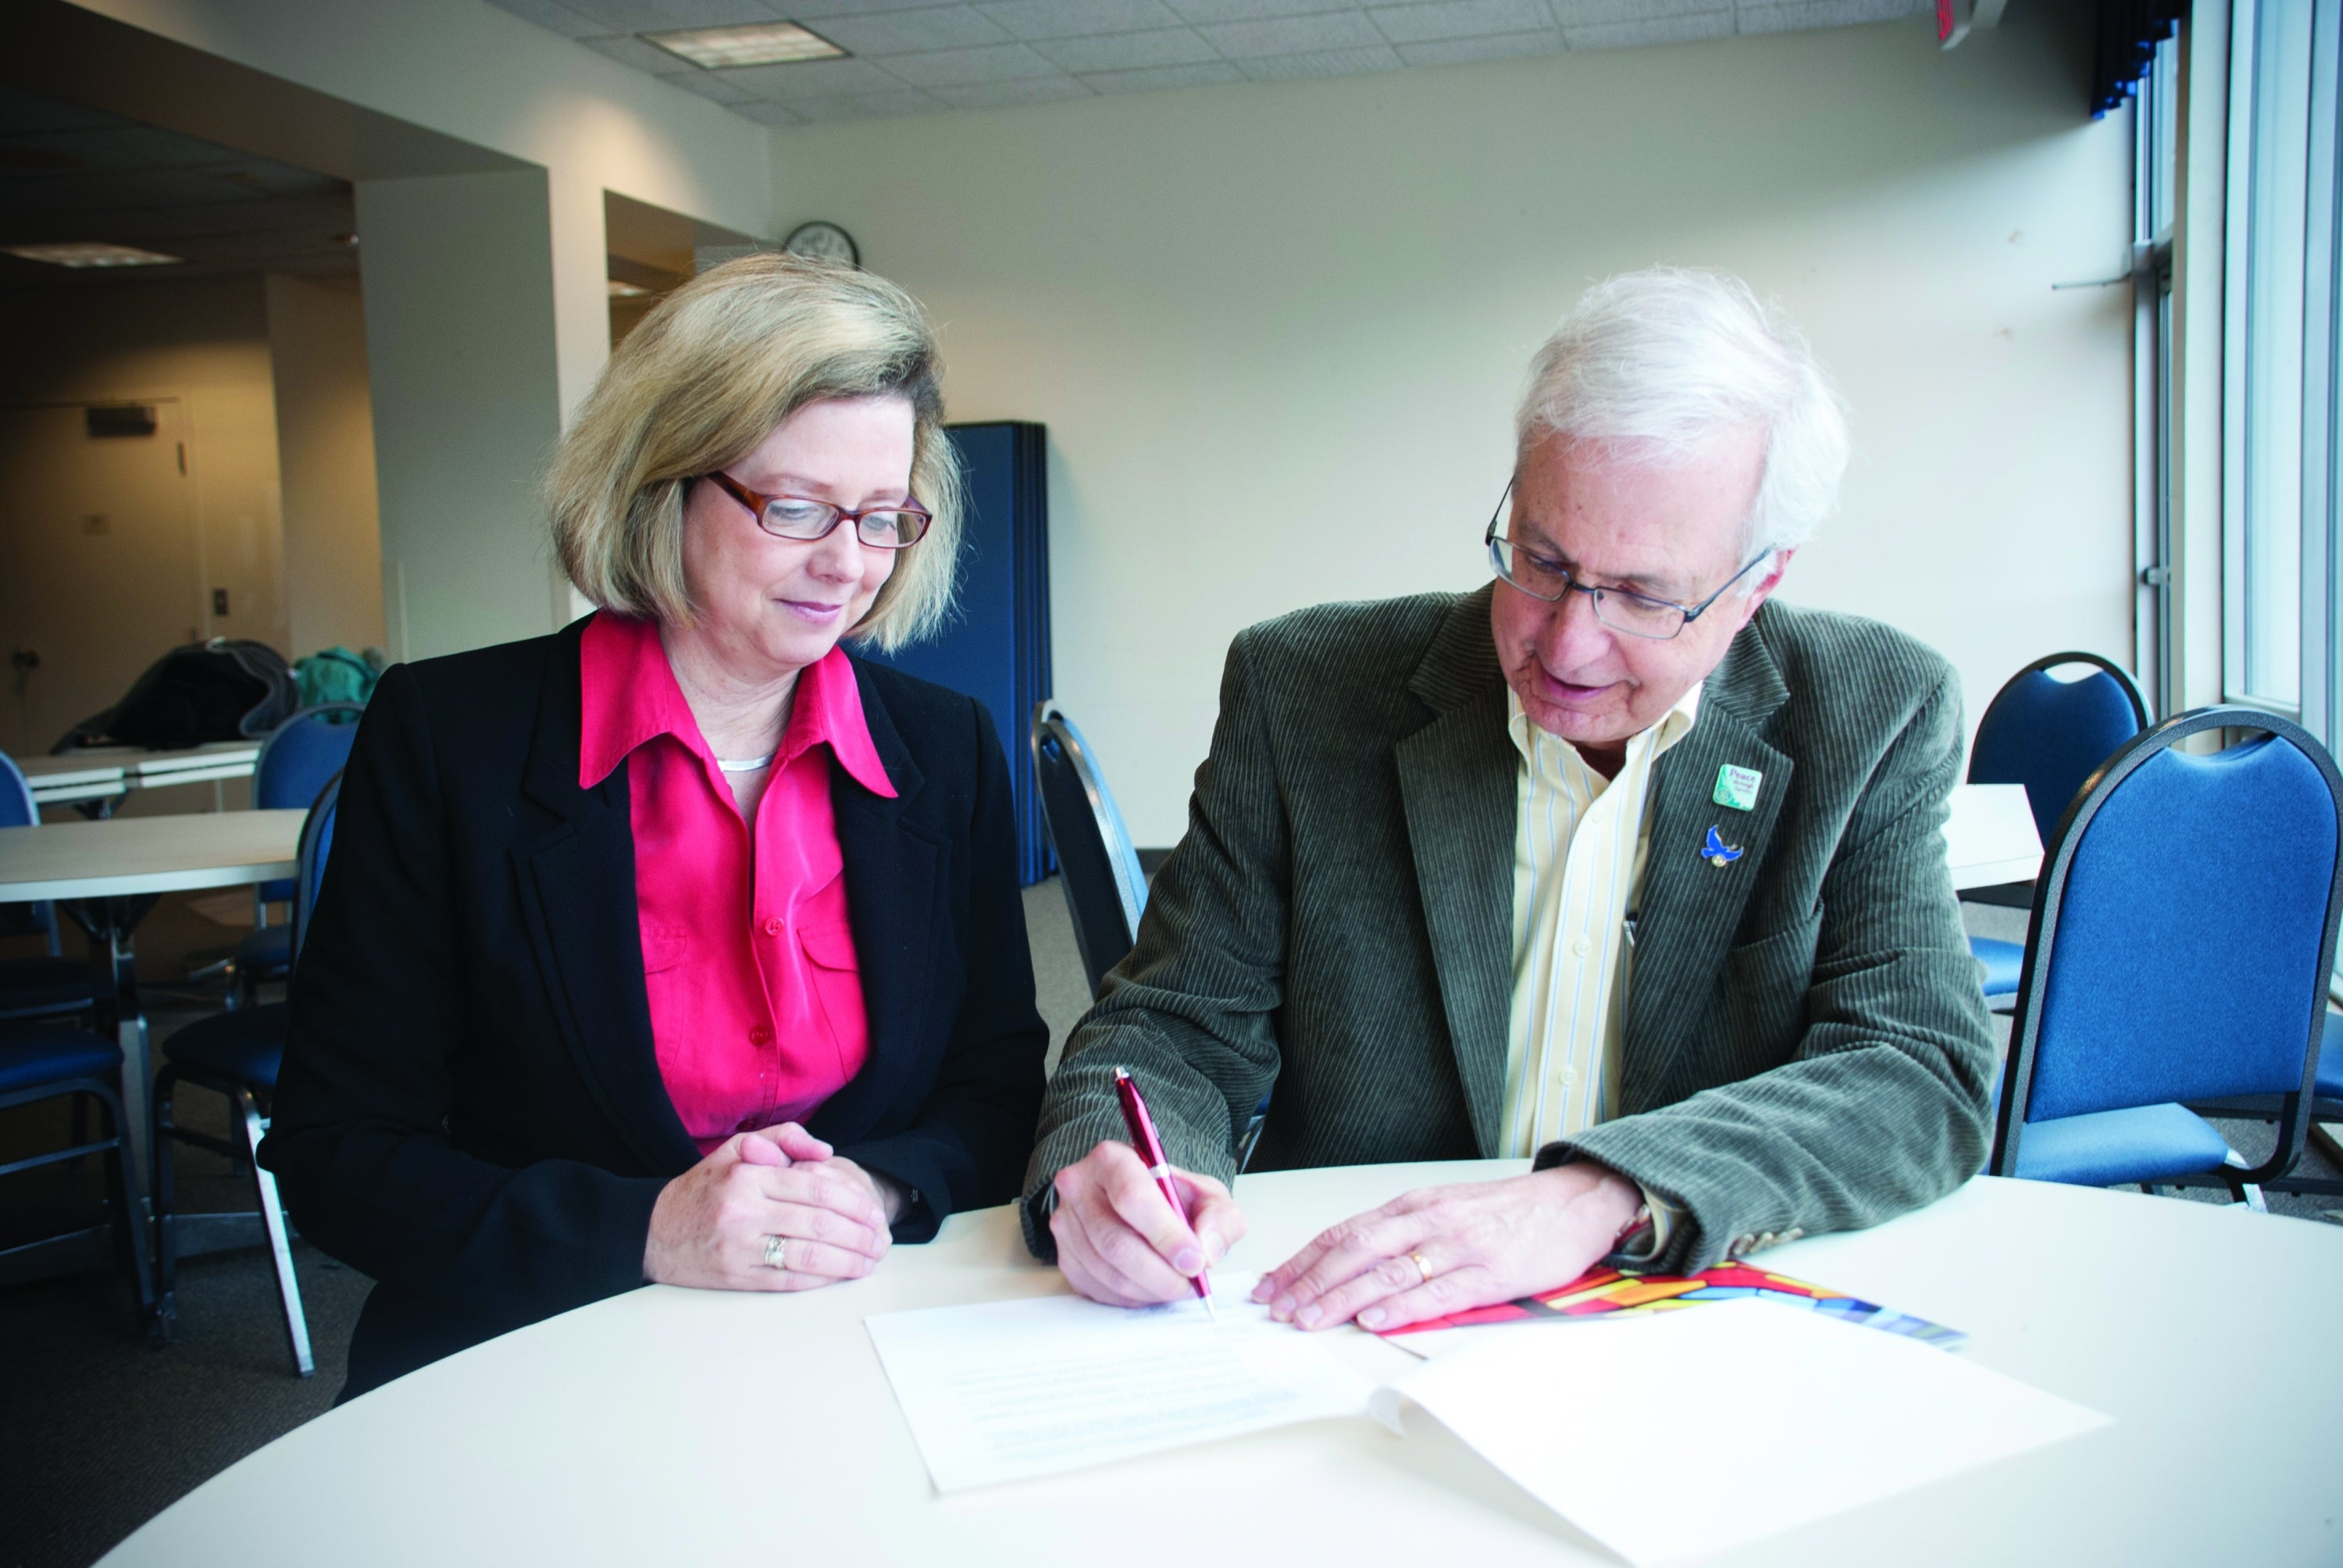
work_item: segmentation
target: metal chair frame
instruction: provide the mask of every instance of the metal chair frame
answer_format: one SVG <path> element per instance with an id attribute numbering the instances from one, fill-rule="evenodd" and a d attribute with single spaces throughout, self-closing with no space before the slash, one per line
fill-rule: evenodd
<path id="1" fill-rule="evenodd" d="M 1145 900 L 1145 887 L 1131 885 L 1131 860 L 1117 850 L 1131 849 L 1108 809 L 1100 774 L 1069 721 L 1052 700 L 1045 699 L 1034 706 L 1029 727 L 1029 745 L 1046 829 L 1060 863 L 1061 879 L 1083 962 L 1094 996 L 1105 973 L 1131 950 Z M 1103 849 L 1120 900 L 1121 949 L 1111 954 L 1094 951 L 1066 862 L 1068 858 L 1049 809 L 1043 756 L 1045 747 L 1053 743 L 1061 749 L 1087 799 L 1092 824 Z"/>
<path id="2" fill-rule="evenodd" d="M 2278 715 L 2239 706 L 2219 705 L 2186 712 L 2138 735 L 2095 772 L 2070 803 L 2054 830 L 2044 873 L 2036 885 L 2027 945 L 1987 1173 L 2015 1177 L 2039 1041 L 2041 1012 L 2057 937 L 2056 919 L 2077 849 L 2087 828 L 2124 780 L 2145 762 L 2192 736 L 2224 729 L 2264 732 L 2295 745 L 2320 770 L 2335 800 L 2343 803 L 2343 775 L 2325 749 L 2298 725 Z M 2318 970 L 2308 980 L 2309 1022 L 2299 1088 L 2283 1096 L 2278 1145 L 2263 1162 L 2176 1180 L 2176 1184 L 2224 1185 L 2240 1201 L 2255 1201 L 2259 1186 L 2284 1176 L 2298 1160 L 2306 1141 L 2339 924 L 2343 926 L 2343 823 L 2338 823 L 2338 854 L 2330 874 Z"/>
<path id="3" fill-rule="evenodd" d="M 299 1378 L 313 1375 L 315 1362 L 289 1245 L 292 1237 L 273 1173 L 260 1164 L 256 1154 L 269 1127 L 270 1109 L 261 1091 L 242 1080 L 196 1066 L 169 1061 L 157 1075 L 152 1099 L 157 1317 L 166 1338 L 175 1332 L 176 1320 L 176 1250 L 173 1142 L 186 1144 L 224 1155 L 239 1172 L 249 1174 L 272 1257 L 289 1349 Z M 337 770 L 313 802 L 300 836 L 292 912 L 292 941 L 297 961 L 313 911 L 310 890 L 322 872 L 319 841 L 337 802 L 342 774 Z M 240 1134 L 227 1141 L 177 1126 L 174 1118 L 176 1089 L 182 1081 L 211 1090 L 228 1100 Z"/>
<path id="4" fill-rule="evenodd" d="M 156 1299 L 145 1229 L 145 1217 L 131 1198 L 126 1150 L 127 1118 L 116 1090 L 101 1079 L 77 1076 L 0 1093 L 0 1111 L 69 1095 L 76 1097 L 73 1141 L 66 1148 L 0 1163 L 0 1178 L 96 1153 L 105 1155 L 113 1218 L 110 1226 L 118 1249 L 129 1264 L 137 1299 L 138 1322 L 154 1327 Z M 108 1117 L 106 1135 L 91 1140 L 81 1125 L 80 1108 L 94 1099 Z"/>

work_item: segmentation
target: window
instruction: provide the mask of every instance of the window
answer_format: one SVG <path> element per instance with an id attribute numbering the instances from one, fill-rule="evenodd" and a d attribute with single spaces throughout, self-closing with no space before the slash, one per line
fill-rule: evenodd
<path id="1" fill-rule="evenodd" d="M 2225 685 L 2231 699 L 2298 716 L 2307 728 L 2332 743 L 2337 735 L 2338 653 L 2334 583 L 2336 507 L 2337 148 L 2337 68 L 2343 0 L 2241 0 L 2233 10 L 2225 343 Z"/>
<path id="2" fill-rule="evenodd" d="M 2157 44 L 2135 96 L 2135 211 L 2132 277 L 2135 304 L 2135 486 L 2138 578 L 2142 598 L 2136 616 L 2140 631 L 2137 665 L 2156 716 L 2166 717 L 2179 708 L 2171 654 L 2175 605 L 2171 586 L 2175 544 L 2172 500 L 2172 313 L 2173 244 L 2177 180 L 2177 36 Z"/>

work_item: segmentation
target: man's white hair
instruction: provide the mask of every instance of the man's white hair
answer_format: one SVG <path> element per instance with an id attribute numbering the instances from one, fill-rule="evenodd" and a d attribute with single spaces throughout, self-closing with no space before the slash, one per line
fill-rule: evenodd
<path id="1" fill-rule="evenodd" d="M 1593 287 L 1538 351 L 1516 421 L 1521 451 L 1551 436 L 1618 446 L 1629 460 L 1672 464 L 1726 428 L 1757 427 L 1766 431 L 1764 474 L 1745 527 L 1744 558 L 1801 547 L 1833 508 L 1848 457 L 1848 434 L 1839 399 L 1801 335 L 1736 278 L 1691 268 L 1657 267 L 1614 276 Z M 1744 578 L 1745 593 L 1763 578 Z"/>

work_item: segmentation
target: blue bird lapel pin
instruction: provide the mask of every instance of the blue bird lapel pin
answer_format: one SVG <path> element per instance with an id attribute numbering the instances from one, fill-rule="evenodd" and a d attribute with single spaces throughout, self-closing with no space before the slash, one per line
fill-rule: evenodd
<path id="1" fill-rule="evenodd" d="M 1724 868 L 1739 859 L 1745 851 L 1741 847 L 1725 845 L 1721 838 L 1718 827 L 1712 824 L 1700 852 L 1712 867 Z"/>

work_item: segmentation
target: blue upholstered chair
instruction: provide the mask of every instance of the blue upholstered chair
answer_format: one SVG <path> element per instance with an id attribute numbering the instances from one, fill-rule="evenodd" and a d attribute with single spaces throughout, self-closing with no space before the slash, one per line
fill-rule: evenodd
<path id="1" fill-rule="evenodd" d="M 2090 1185 L 2220 1184 L 2258 1204 L 2258 1185 L 2287 1174 L 2305 1144 L 2343 894 L 2343 777 L 2322 746 L 2290 720 L 2250 709 L 2222 707 L 2194 710 L 2160 725 L 2117 752 L 2066 812 L 2048 845 L 1999 1101 L 1991 1173 Z M 2269 1158 L 2249 1167 L 2189 1105 L 2247 1096 L 2269 1096 L 2281 1113 L 2277 1146 Z M 2258 737 L 2206 756 L 2179 749 L 2177 742 L 2226 729 Z"/>
<path id="2" fill-rule="evenodd" d="M 80 1130 L 77 1109 L 75 1129 L 64 1148 L 20 1156 L 10 1150 L 0 1162 L 0 1177 L 96 1153 L 105 1158 L 113 1236 L 118 1255 L 131 1274 L 141 1324 L 151 1322 L 155 1302 L 143 1213 L 132 1200 L 125 1145 L 127 1121 L 117 1090 L 125 1062 L 118 1043 L 101 1036 L 55 1023 L 0 1023 L 0 1111 L 52 1099 L 75 1097 L 78 1105 L 96 1102 L 106 1115 L 102 1136 L 91 1137 Z"/>
<path id="3" fill-rule="evenodd" d="M 96 976 L 89 963 L 63 957 L 56 916 L 51 903 L 0 905 L 0 934 L 45 936 L 48 955 L 0 960 L 0 1023 L 34 1019 L 54 1019 L 93 1012 L 96 1003 Z M 39 823 L 38 812 L 25 775 L 5 753 L 0 753 L 0 829 L 30 827 Z"/>
<path id="4" fill-rule="evenodd" d="M 1057 859 L 1079 950 L 1094 997 L 1106 973 L 1131 950 L 1147 896 L 1147 885 L 1136 852 L 1111 790 L 1079 729 L 1051 702 L 1036 703 L 1030 721 L 1029 740 L 1047 829 Z"/>
<path id="5" fill-rule="evenodd" d="M 2027 665 L 2003 685 L 1980 719 L 1966 776 L 1970 783 L 2016 783 L 2025 787 L 2041 840 L 2046 847 L 2063 813 L 2098 766 L 2149 725 L 2147 703 L 2128 673 L 2100 655 L 2071 650 L 2046 656 Z M 2024 944 L 1995 939 L 1971 938 L 1972 952 L 1982 967 L 1982 984 L 1989 1003 L 2003 1011 L 2015 1002 L 2025 953 Z M 2034 884 L 2024 882 L 1965 891 L 1964 900 L 2003 907 L 2031 908 Z M 2087 666 L 2094 672 L 2078 679 L 2062 681 L 2051 671 Z"/>
<path id="6" fill-rule="evenodd" d="M 176 1225 L 172 1143 L 186 1142 L 226 1156 L 253 1180 L 256 1204 L 273 1256 L 287 1332 L 297 1376 L 311 1376 L 314 1362 L 289 1247 L 289 1236 L 273 1176 L 253 1158 L 263 1137 L 286 1042 L 290 1004 L 281 1002 L 223 1011 L 196 1020 L 162 1042 L 166 1064 L 157 1077 L 153 1098 L 154 1210 L 157 1225 L 157 1291 L 160 1322 L 166 1335 L 176 1327 Z M 340 776 L 335 773 L 312 803 L 300 838 L 289 931 L 295 956 L 305 938 L 330 849 Z M 182 1082 L 209 1089 L 227 1098 L 238 1126 L 229 1140 L 216 1139 L 175 1124 L 175 1093 Z"/>
<path id="7" fill-rule="evenodd" d="M 364 709 L 361 703 L 341 702 L 317 705 L 292 714 L 266 738 L 256 763 L 253 789 L 255 809 L 305 809 L 346 765 Z M 225 972 L 231 980 L 229 1006 L 253 1004 L 260 983 L 287 978 L 291 965 L 291 936 L 288 925 L 268 925 L 267 906 L 294 898 L 293 883 L 276 879 L 255 888 L 256 930 L 238 943 L 228 963 L 198 970 L 197 979 Z"/>

